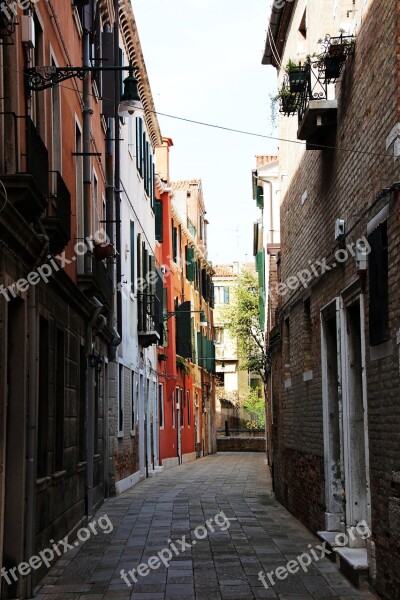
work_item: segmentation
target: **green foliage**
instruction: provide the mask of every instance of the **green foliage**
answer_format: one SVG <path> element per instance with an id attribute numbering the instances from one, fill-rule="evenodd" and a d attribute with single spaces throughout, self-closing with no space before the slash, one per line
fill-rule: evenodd
<path id="1" fill-rule="evenodd" d="M 246 427 L 249 428 L 261 428 L 265 427 L 265 403 L 260 388 L 257 387 L 253 389 L 250 389 L 246 399 L 244 401 L 244 407 L 249 414 L 251 420 L 247 422 Z"/>
<path id="2" fill-rule="evenodd" d="M 237 281 L 233 289 L 233 296 L 230 305 L 224 310 L 224 319 L 231 334 L 237 341 L 237 350 L 241 368 L 254 373 L 259 373 L 264 381 L 265 373 L 263 338 L 260 328 L 259 313 L 259 288 L 257 275 L 247 270 L 243 270 Z"/>

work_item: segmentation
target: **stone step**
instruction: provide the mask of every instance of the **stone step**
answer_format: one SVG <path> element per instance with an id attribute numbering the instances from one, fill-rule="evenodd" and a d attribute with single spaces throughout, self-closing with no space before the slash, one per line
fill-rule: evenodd
<path id="1" fill-rule="evenodd" d="M 359 589 L 369 589 L 368 580 L 369 570 L 367 550 L 366 548 L 359 548 L 337 547 L 335 551 L 340 561 L 340 568 L 344 575 Z"/>

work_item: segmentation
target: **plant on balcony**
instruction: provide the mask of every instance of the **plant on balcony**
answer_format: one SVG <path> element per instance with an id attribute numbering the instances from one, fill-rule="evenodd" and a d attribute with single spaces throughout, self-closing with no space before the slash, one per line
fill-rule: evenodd
<path id="1" fill-rule="evenodd" d="M 300 107 L 301 101 L 301 93 L 292 93 L 289 88 L 283 85 L 281 89 L 279 90 L 277 95 L 271 98 L 272 104 L 274 105 L 279 101 L 279 111 L 285 115 L 288 116 L 296 114 L 296 113 Z"/>
<path id="2" fill-rule="evenodd" d="M 93 250 L 95 258 L 99 260 L 103 260 L 107 258 L 114 257 L 116 253 L 115 247 L 109 242 L 98 242 L 94 241 L 94 248 Z"/>
<path id="3" fill-rule="evenodd" d="M 301 93 L 306 85 L 307 81 L 307 67 L 300 64 L 301 63 L 297 64 L 290 58 L 286 66 L 286 71 L 288 75 L 290 92 L 293 93 Z"/>
<path id="4" fill-rule="evenodd" d="M 187 376 L 188 375 L 190 374 L 190 367 L 182 357 L 178 356 L 176 358 L 176 364 L 177 368 L 183 370 Z"/>
<path id="5" fill-rule="evenodd" d="M 340 77 L 342 69 L 348 55 L 352 53 L 354 49 L 355 40 L 353 36 L 343 36 L 344 30 L 340 30 L 340 36 L 336 37 L 330 37 L 328 34 L 324 39 L 319 40 L 319 43 L 323 45 L 324 51 L 320 57 L 324 72 L 325 80 L 328 81 L 334 80 Z"/>

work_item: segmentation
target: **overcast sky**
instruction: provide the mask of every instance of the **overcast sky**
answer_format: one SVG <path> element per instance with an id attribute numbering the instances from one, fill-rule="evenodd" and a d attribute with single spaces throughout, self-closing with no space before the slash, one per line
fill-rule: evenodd
<path id="1" fill-rule="evenodd" d="M 275 90 L 276 78 L 274 69 L 261 65 L 270 8 L 270 0 L 253 0 L 249 3 L 242 0 L 131 0 L 157 111 L 194 120 L 267 135 L 273 135 L 269 95 Z M 209 226 L 209 258 L 213 263 L 252 260 L 252 224 L 260 215 L 252 198 L 251 171 L 255 166 L 255 155 L 275 153 L 277 145 L 276 141 L 223 131 L 159 116 L 162 135 L 173 139 L 170 167 L 172 180 L 200 178 L 202 182 Z"/>

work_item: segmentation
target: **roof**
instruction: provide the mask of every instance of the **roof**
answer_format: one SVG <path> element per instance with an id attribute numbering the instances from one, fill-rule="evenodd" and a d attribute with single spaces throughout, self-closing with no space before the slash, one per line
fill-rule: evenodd
<path id="1" fill-rule="evenodd" d="M 255 264 L 252 262 L 248 262 L 244 263 L 234 262 L 236 263 L 215 265 L 214 267 L 214 277 L 238 277 L 243 270 L 252 271 L 250 272 L 255 272 Z"/>
<path id="2" fill-rule="evenodd" d="M 172 189 L 175 190 L 185 190 L 189 189 L 190 186 L 201 186 L 201 180 L 199 179 L 194 179 L 190 180 L 185 180 L 173 182 L 170 183 Z"/>
<path id="3" fill-rule="evenodd" d="M 120 24 L 127 50 L 129 61 L 132 62 L 135 68 L 135 75 L 138 81 L 138 86 L 140 95 L 144 108 L 144 112 L 147 129 L 148 129 L 153 147 L 161 146 L 162 142 L 162 138 L 148 76 L 141 46 L 138 32 L 131 4 L 129 0 L 119 0 Z"/>
<path id="4" fill-rule="evenodd" d="M 268 29 L 264 52 L 262 60 L 262 65 L 271 65 L 277 68 L 280 68 L 276 57 L 281 60 L 286 40 L 286 33 L 289 26 L 294 7 L 296 4 L 297 0 L 287 0 L 282 3 L 273 2 L 268 25 Z"/>

